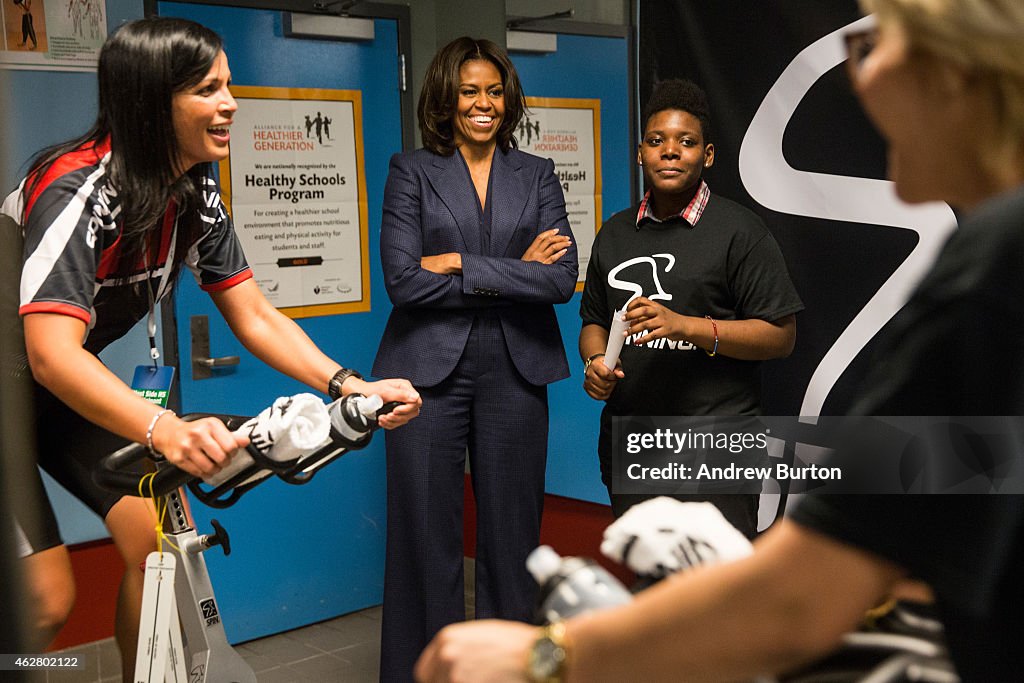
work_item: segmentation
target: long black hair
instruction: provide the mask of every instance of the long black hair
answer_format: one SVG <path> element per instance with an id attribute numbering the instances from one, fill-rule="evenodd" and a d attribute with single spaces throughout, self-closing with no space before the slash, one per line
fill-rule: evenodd
<path id="1" fill-rule="evenodd" d="M 106 41 L 100 53 L 98 67 L 99 113 L 91 129 L 80 137 L 41 151 L 32 161 L 23 196 L 24 206 L 57 158 L 76 149 L 110 140 L 109 177 L 120 198 L 121 245 L 119 265 L 134 265 L 150 245 L 151 236 L 158 235 L 170 200 L 177 204 L 180 216 L 175 254 L 176 265 L 180 263 L 188 246 L 202 231 L 198 212 L 201 202 L 200 189 L 203 178 L 209 171 L 209 163 L 198 164 L 180 176 L 178 144 L 173 125 L 173 95 L 201 82 L 224 47 L 221 38 L 207 27 L 184 19 L 157 17 L 132 21 L 122 26 Z"/>
<path id="2" fill-rule="evenodd" d="M 437 52 L 427 70 L 418 105 L 418 119 L 424 147 L 436 154 L 449 157 L 456 149 L 452 123 L 454 118 L 459 97 L 460 70 L 465 61 L 484 60 L 493 64 L 500 74 L 504 91 L 505 112 L 497 133 L 497 143 L 503 152 L 518 146 L 514 134 L 526 110 L 525 96 L 516 69 L 504 50 L 491 41 L 463 36 L 454 40 Z"/>

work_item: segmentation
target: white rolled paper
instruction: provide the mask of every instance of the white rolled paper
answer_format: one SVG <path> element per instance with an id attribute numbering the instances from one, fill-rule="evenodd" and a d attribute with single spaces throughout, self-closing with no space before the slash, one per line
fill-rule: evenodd
<path id="1" fill-rule="evenodd" d="M 625 338 L 625 333 L 628 325 L 624 319 L 625 309 L 614 311 L 603 361 L 606 366 L 611 370 L 615 369 Z"/>

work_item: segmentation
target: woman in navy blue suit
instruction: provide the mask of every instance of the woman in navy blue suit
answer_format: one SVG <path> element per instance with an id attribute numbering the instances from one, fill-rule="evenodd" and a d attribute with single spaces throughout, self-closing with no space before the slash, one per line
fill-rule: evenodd
<path id="1" fill-rule="evenodd" d="M 417 110 L 425 149 L 392 157 L 384 198 L 381 252 L 385 283 L 394 306 L 376 358 L 374 374 L 389 377 L 398 367 L 420 392 L 424 403 L 419 419 L 387 437 L 388 520 L 381 677 L 384 681 L 409 681 L 417 655 L 442 626 L 464 619 L 462 512 L 466 452 L 477 506 L 476 616 L 529 620 L 537 587 L 523 566 L 527 555 L 539 542 L 548 429 L 547 384 L 569 376 L 568 366 L 553 307 L 573 296 L 578 270 L 577 255 L 553 161 L 517 151 L 514 134 L 525 111 L 525 99 L 516 71 L 504 51 L 490 41 L 461 37 L 443 48 L 429 66 Z"/>

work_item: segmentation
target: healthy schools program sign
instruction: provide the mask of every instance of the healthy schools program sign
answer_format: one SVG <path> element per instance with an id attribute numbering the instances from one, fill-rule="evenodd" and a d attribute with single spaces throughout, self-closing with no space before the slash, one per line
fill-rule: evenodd
<path id="1" fill-rule="evenodd" d="M 260 289 L 274 305 L 293 318 L 370 310 L 367 229 L 367 211 L 362 142 L 361 95 L 358 91 L 249 87 L 231 88 L 239 104 L 232 128 L 231 154 L 220 168 L 224 199 L 231 212 L 235 227 Z"/>

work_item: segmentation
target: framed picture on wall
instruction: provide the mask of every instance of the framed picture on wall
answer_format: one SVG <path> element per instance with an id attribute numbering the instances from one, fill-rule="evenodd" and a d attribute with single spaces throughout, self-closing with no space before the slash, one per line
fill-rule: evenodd
<path id="1" fill-rule="evenodd" d="M 367 203 L 363 152 L 361 92 L 342 90 L 233 86 L 232 91 L 240 105 L 232 126 L 231 154 L 221 165 L 222 194 L 260 290 L 278 309 L 293 318 L 367 311 L 370 307 Z"/>

